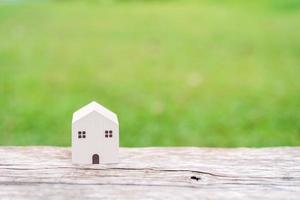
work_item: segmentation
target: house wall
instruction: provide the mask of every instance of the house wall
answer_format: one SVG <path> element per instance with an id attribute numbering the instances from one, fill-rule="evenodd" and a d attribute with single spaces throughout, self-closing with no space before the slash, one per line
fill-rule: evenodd
<path id="1" fill-rule="evenodd" d="M 93 154 L 98 154 L 100 158 L 100 163 L 114 163 L 118 161 L 119 137 L 119 126 L 113 122 L 109 120 L 97 112 L 93 112 L 72 124 L 72 162 L 80 164 L 92 164 L 92 158 Z M 105 130 L 113 130 L 113 138 L 105 138 Z M 78 138 L 78 131 L 86 131 L 86 138 Z"/>

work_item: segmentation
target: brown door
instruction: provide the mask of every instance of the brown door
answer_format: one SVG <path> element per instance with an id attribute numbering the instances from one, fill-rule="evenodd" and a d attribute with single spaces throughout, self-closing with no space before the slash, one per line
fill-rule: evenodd
<path id="1" fill-rule="evenodd" d="M 94 154 L 92 157 L 92 163 L 95 164 L 99 164 L 99 155 L 98 154 Z"/>

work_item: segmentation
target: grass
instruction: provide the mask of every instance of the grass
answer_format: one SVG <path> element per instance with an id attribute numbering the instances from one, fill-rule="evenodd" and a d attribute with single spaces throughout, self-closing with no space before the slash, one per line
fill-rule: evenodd
<path id="1" fill-rule="evenodd" d="M 199 146 L 289 146 L 300 145 L 300 20 L 300 5 L 297 0 L 279 1 L 257 0 L 249 2 L 241 1 L 212 1 L 115 1 L 85 1 L 46 1 L 42 3 L 0 3 L 0 145 L 70 145 L 70 129 L 72 112 L 92 100 L 96 100 L 119 114 L 122 146 L 186 146 L 190 145 Z"/>

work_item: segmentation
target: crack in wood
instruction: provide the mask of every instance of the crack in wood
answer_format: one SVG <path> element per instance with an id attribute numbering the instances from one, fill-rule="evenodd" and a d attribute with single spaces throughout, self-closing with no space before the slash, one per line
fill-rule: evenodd
<path id="1" fill-rule="evenodd" d="M 51 168 L 47 167 L 45 168 L 5 168 L 0 168 L 1 171 L 1 169 L 12 170 L 22 170 L 26 171 L 35 170 L 56 169 L 67 169 L 86 170 L 90 170 L 94 171 L 105 170 L 118 170 L 137 171 L 148 171 L 167 172 L 188 172 L 193 173 L 204 174 L 212 176 L 225 177 L 231 177 L 233 176 L 225 175 L 215 174 L 213 173 L 201 171 L 189 170 L 170 169 L 164 169 L 146 168 L 98 168 L 100 169 L 94 168 L 86 168 L 68 167 L 55 167 Z"/>
<path id="2" fill-rule="evenodd" d="M 195 185 L 189 185 L 191 186 L 184 185 L 180 185 L 162 184 L 148 184 L 130 183 L 75 183 L 57 182 L 32 182 L 20 181 L 16 182 L 12 181 L 2 181 L 4 182 L 0 182 L 0 186 L 3 185 L 45 185 L 60 185 L 58 184 L 65 185 L 70 185 L 89 186 L 96 186 L 100 185 L 111 186 L 138 186 L 145 187 L 143 186 L 156 187 L 174 187 L 183 188 L 181 187 L 188 188 L 197 188 L 197 186 Z"/>
<path id="3" fill-rule="evenodd" d="M 31 168 L 33 169 L 27 168 L 1 168 L 0 166 L 0 170 L 4 169 L 7 170 L 18 170 L 22 171 L 22 170 L 26 171 L 43 170 L 54 169 L 52 170 L 59 169 L 71 169 L 87 171 L 85 170 L 95 171 L 99 171 L 104 170 L 102 171 L 111 170 L 118 170 L 137 171 L 144 172 L 144 171 L 165 172 L 175 172 L 173 173 L 180 172 L 184 172 L 208 175 L 216 177 L 229 178 L 242 181 L 247 179 L 275 179 L 290 180 L 288 181 L 295 180 L 299 180 L 300 182 L 300 177 L 278 177 L 258 176 L 248 176 L 240 177 L 242 176 L 225 175 L 217 174 L 209 172 L 199 171 L 195 170 L 175 169 L 165 169 L 145 168 L 95 168 L 91 168 L 81 167 L 83 168 L 77 167 L 56 167 L 36 168 Z M 201 179 L 201 177 L 195 178 L 190 177 L 192 178 L 191 179 L 197 180 Z"/>
<path id="4" fill-rule="evenodd" d="M 139 186 L 143 187 L 147 186 L 152 187 L 167 187 L 188 188 L 196 188 L 209 187 L 211 186 L 221 188 L 219 187 L 225 186 L 229 186 L 230 184 L 230 187 L 236 186 L 237 188 L 243 186 L 251 186 L 272 187 L 281 187 L 284 185 L 269 183 L 271 184 L 253 183 L 235 183 L 237 184 L 231 183 L 217 183 L 211 184 L 213 183 L 203 185 L 193 184 L 189 185 L 161 184 L 153 184 L 133 183 L 78 183 L 58 182 L 50 182 L 24 181 L 16 181 L 18 182 L 10 181 L 0 181 L 0 186 L 3 185 L 60 185 L 58 184 L 65 185 L 69 185 L 90 186 L 99 186 L 103 185 L 108 186 Z M 288 187 L 295 188 L 295 185 L 285 185 L 283 186 Z"/>
<path id="5" fill-rule="evenodd" d="M 201 180 L 201 177 L 191 176 L 190 178 L 197 181 Z"/>

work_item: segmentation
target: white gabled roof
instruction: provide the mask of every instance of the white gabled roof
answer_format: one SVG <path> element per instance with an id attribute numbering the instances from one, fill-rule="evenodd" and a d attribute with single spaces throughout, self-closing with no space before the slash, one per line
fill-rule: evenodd
<path id="1" fill-rule="evenodd" d="M 117 115 L 103 106 L 94 101 L 81 108 L 75 112 L 74 111 L 72 122 L 73 123 L 78 120 L 82 118 L 90 113 L 94 111 L 97 112 L 113 122 L 114 122 L 117 124 L 118 124 L 118 120 Z"/>

